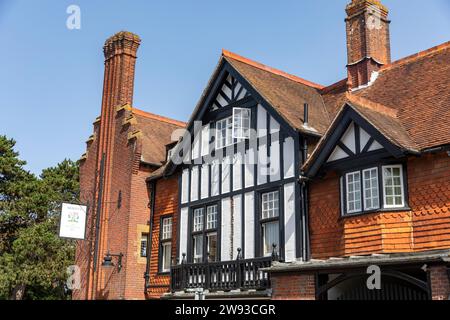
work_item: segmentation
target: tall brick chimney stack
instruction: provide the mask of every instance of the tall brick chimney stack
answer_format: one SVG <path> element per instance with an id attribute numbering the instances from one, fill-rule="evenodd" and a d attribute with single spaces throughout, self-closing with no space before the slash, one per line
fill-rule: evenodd
<path id="1" fill-rule="evenodd" d="M 103 190 L 101 200 L 102 205 L 99 213 L 100 221 L 98 234 L 97 267 L 100 268 L 104 254 L 109 249 L 108 236 L 108 223 L 110 212 L 109 204 L 115 201 L 112 197 L 111 193 L 113 173 L 114 138 L 116 129 L 115 125 L 117 108 L 126 104 L 132 105 L 135 73 L 135 65 L 137 57 L 137 51 L 141 41 L 138 36 L 130 32 L 122 31 L 107 39 L 104 45 L 103 50 L 105 58 L 105 65 L 102 104 L 100 120 L 99 137 L 97 149 L 97 160 L 96 172 L 100 174 L 102 159 L 104 159 L 103 186 Z M 94 291 L 93 296 L 95 299 L 97 293 L 103 289 L 102 276 L 99 276 L 103 271 L 99 269 L 98 275 L 94 275 L 93 282 Z M 100 187 L 100 175 L 97 173 L 95 184 L 96 187 L 95 196 L 97 198 Z"/>
<path id="2" fill-rule="evenodd" d="M 390 43 L 390 38 L 388 14 L 388 9 L 378 0 L 353 0 L 345 9 L 347 14 L 346 23 L 348 61 L 347 67 L 348 73 L 348 82 L 349 88 L 353 89 L 369 83 L 373 72 L 378 71 L 381 66 L 391 62 Z"/>

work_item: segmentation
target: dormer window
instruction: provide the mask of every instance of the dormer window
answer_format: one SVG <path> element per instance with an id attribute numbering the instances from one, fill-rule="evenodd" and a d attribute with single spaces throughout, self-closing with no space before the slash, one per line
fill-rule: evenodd
<path id="1" fill-rule="evenodd" d="M 385 210 L 394 209 L 405 208 L 405 190 L 403 169 L 403 165 L 386 165 L 384 166 L 374 167 L 345 173 L 341 179 L 341 209 L 343 215 L 348 215 L 375 211 L 381 209 Z"/>

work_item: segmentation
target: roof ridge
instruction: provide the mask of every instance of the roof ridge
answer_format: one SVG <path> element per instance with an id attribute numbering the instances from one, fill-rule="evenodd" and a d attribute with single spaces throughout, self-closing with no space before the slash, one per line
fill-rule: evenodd
<path id="1" fill-rule="evenodd" d="M 384 105 L 362 97 L 358 96 L 352 94 L 347 92 L 346 94 L 346 98 L 349 102 L 358 104 L 362 107 L 369 109 L 373 111 L 379 112 L 389 116 L 393 118 L 397 118 L 398 112 L 399 111 Z"/>
<path id="2" fill-rule="evenodd" d="M 145 111 L 132 107 L 132 112 L 135 114 L 140 115 L 144 117 L 160 121 L 179 126 L 184 127 L 186 126 L 186 123 L 178 120 L 173 119 L 159 115 Z"/>
<path id="3" fill-rule="evenodd" d="M 345 78 L 327 86 L 321 89 L 321 95 L 326 94 L 334 90 L 335 89 L 342 87 L 344 85 L 346 86 L 348 81 L 348 77 Z"/>
<path id="4" fill-rule="evenodd" d="M 441 51 L 445 49 L 450 48 L 450 41 L 448 41 L 443 43 L 425 50 L 416 53 L 397 60 L 388 64 L 384 65 L 380 68 L 380 71 L 383 71 L 391 69 L 395 67 L 401 66 L 408 63 L 412 62 L 420 58 L 425 57 L 431 54 Z"/>
<path id="5" fill-rule="evenodd" d="M 239 55 L 228 50 L 222 49 L 222 56 L 230 58 L 241 62 L 257 68 L 283 77 L 288 79 L 305 85 L 311 87 L 318 89 L 322 89 L 325 87 L 321 85 L 302 78 L 285 72 L 280 70 L 263 64 L 250 59 Z"/>

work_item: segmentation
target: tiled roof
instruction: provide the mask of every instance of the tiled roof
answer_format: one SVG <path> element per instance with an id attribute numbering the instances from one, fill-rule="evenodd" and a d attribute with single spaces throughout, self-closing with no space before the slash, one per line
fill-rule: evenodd
<path id="1" fill-rule="evenodd" d="M 172 142 L 171 140 L 171 136 L 174 130 L 184 128 L 186 124 L 183 122 L 164 117 L 134 108 L 132 108 L 132 112 L 137 120 L 136 126 L 142 133 L 143 150 L 142 151 L 142 161 L 148 163 L 156 165 L 161 165 L 165 161 L 166 153 L 166 145 Z"/>
<path id="2" fill-rule="evenodd" d="M 249 83 L 272 107 L 276 109 L 283 118 L 294 128 L 302 132 L 322 135 L 328 127 L 330 120 L 320 93 L 323 86 L 313 83 L 303 79 L 239 56 L 227 51 L 223 51 L 223 56 Z M 309 103 L 309 120 L 308 127 L 303 127 L 304 107 L 304 103 Z"/>

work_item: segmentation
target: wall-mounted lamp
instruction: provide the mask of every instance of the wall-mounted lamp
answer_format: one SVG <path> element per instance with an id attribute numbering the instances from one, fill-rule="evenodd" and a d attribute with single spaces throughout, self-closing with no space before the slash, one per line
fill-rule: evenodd
<path id="1" fill-rule="evenodd" d="M 112 254 L 108 251 L 105 256 L 103 261 L 102 264 L 103 267 L 114 267 L 114 263 L 112 261 L 112 257 L 116 257 L 118 258 L 118 262 L 117 269 L 118 267 L 118 272 L 120 272 L 122 268 L 122 259 L 123 255 L 122 253 L 116 254 Z"/>

